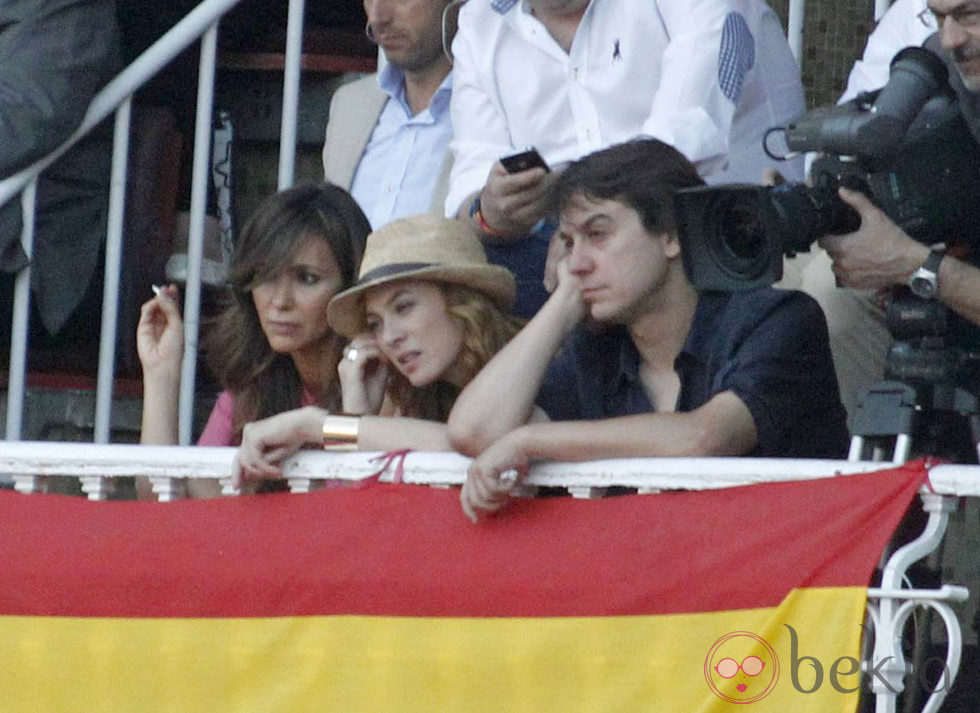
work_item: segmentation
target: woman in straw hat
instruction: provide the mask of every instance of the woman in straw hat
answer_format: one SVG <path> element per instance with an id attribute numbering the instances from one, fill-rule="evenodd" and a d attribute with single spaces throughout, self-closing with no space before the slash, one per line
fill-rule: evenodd
<path id="1" fill-rule="evenodd" d="M 356 285 L 331 299 L 327 316 L 334 331 L 352 339 L 339 366 L 344 394 L 345 416 L 335 416 L 320 408 L 303 408 L 246 426 L 234 469 L 236 481 L 282 477 L 281 461 L 307 444 L 355 446 L 363 450 L 389 450 L 394 449 L 451 450 L 445 421 L 458 393 L 520 328 L 522 323 L 508 313 L 515 291 L 514 278 L 507 269 L 488 263 L 478 238 L 465 223 L 432 216 L 418 216 L 395 221 L 369 235 Z"/>
<path id="2" fill-rule="evenodd" d="M 341 388 L 336 370 L 346 341 L 329 327 L 325 310 L 330 299 L 353 284 L 370 225 L 350 194 L 334 185 L 297 187 L 266 198 L 246 223 L 233 255 L 228 276 L 229 300 L 207 337 L 209 362 L 225 390 L 220 394 L 198 443 L 202 445 L 223 446 L 240 444 L 244 424 L 309 403 L 335 411 L 341 410 Z M 144 400 L 141 442 L 156 444 L 177 443 L 177 403 L 183 347 L 183 328 L 175 286 L 171 285 L 143 305 L 136 341 L 144 375 Z M 194 484 L 195 496 L 218 495 L 216 484 L 203 481 Z"/>

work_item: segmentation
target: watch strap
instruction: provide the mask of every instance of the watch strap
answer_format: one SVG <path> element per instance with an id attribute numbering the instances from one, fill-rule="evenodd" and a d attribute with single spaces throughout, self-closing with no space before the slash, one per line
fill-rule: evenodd
<path id="1" fill-rule="evenodd" d="M 943 243 L 938 243 L 930 246 L 930 251 L 925 261 L 922 266 L 923 269 L 934 274 L 938 273 L 939 266 L 945 255 L 946 245 Z"/>

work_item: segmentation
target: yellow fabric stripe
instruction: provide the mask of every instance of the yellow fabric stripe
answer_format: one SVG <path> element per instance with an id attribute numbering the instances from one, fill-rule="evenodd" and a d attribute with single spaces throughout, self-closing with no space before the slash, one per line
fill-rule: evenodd
<path id="1" fill-rule="evenodd" d="M 373 711 L 547 712 L 564 713 L 607 711 L 752 711 L 854 711 L 858 694 L 836 692 L 828 681 L 829 669 L 840 656 L 857 657 L 866 590 L 859 587 L 796 590 L 777 608 L 662 616 L 512 619 L 365 617 L 359 616 L 232 619 L 96 619 L 37 617 L 0 617 L 0 698 L 7 713 L 100 711 L 205 713 Z M 748 706 L 727 702 L 710 690 L 704 674 L 704 660 L 718 639 L 734 631 L 752 632 L 772 644 L 780 663 L 779 679 L 768 696 Z M 823 666 L 823 685 L 813 694 L 800 693 L 791 685 L 790 632 L 783 624 L 790 624 L 799 635 L 799 654 L 815 657 Z M 731 659 L 758 654 L 749 638 L 730 640 Z M 802 688 L 813 687 L 813 667 L 804 661 L 799 666 Z M 846 687 L 857 687 L 857 674 L 839 678 Z"/>

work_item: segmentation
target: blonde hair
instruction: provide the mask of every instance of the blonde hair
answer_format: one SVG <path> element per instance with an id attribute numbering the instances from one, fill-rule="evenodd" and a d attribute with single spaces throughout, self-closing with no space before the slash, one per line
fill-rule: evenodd
<path id="1" fill-rule="evenodd" d="M 445 295 L 447 313 L 461 322 L 463 329 L 463 343 L 454 363 L 461 366 L 464 384 L 469 382 L 483 367 L 524 325 L 521 320 L 503 311 L 482 293 L 465 286 L 448 283 L 435 283 Z M 415 387 L 402 375 L 395 370 L 389 383 L 388 394 L 393 404 L 402 416 L 441 421 L 445 421 L 459 392 L 457 386 L 441 380 L 420 388 Z"/>

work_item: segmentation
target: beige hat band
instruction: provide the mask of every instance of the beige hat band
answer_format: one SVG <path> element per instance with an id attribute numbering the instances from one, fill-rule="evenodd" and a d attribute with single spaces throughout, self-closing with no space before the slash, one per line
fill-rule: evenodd
<path id="1" fill-rule="evenodd" d="M 437 266 L 437 263 L 419 262 L 406 262 L 404 263 L 394 263 L 383 265 L 368 272 L 360 276 L 354 287 L 361 286 L 374 281 L 391 277 L 408 272 L 413 272 L 422 269 Z"/>

